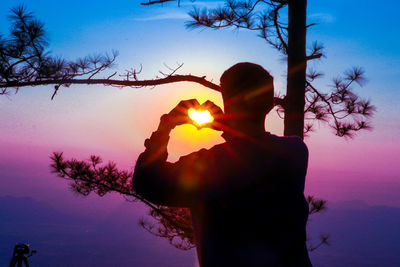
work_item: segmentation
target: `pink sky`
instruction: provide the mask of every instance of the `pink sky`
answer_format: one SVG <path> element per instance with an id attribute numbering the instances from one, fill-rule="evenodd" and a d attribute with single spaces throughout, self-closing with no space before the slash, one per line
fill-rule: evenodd
<path id="1" fill-rule="evenodd" d="M 73 94 L 83 89 L 73 87 L 62 92 L 54 101 L 50 102 L 48 88 L 35 88 L 37 99 L 32 101 L 24 95 L 28 89 L 24 89 L 18 94 L 9 99 L 5 98 L 1 99 L 4 111 L 0 121 L 4 126 L 0 143 L 0 158 L 3 165 L 0 171 L 7 172 L 8 177 L 16 174 L 26 177 L 27 188 L 21 188 L 15 180 L 2 180 L 3 189 L 0 194 L 36 195 L 42 197 L 38 192 L 43 188 L 67 191 L 66 184 L 48 173 L 49 155 L 54 151 L 64 151 L 66 156 L 86 159 L 92 154 L 100 155 L 106 160 L 113 160 L 122 168 L 129 169 L 133 167 L 139 153 L 144 149 L 143 142 L 156 127 L 160 116 L 174 106 L 180 99 L 197 98 L 201 102 L 209 98 L 221 106 L 221 100 L 219 94 L 198 86 L 193 86 L 191 92 L 183 91 L 186 85 L 166 86 L 150 90 L 146 89 L 111 90 L 102 88 L 84 88 L 88 93 L 76 98 Z M 333 201 L 360 199 L 370 204 L 400 205 L 400 200 L 397 195 L 400 186 L 397 161 L 400 155 L 400 150 L 394 137 L 389 139 L 385 128 L 376 128 L 373 132 L 363 132 L 352 140 L 347 140 L 334 136 L 330 129 L 322 127 L 318 132 L 305 139 L 310 151 L 310 157 L 306 191 L 317 197 Z M 193 126 L 177 128 L 172 134 L 169 148 L 170 160 L 174 161 L 180 156 L 223 141 L 218 132 L 203 130 L 199 132 Z M 268 131 L 277 134 L 282 134 L 282 122 L 273 111 L 266 121 Z M 91 98 L 91 93 L 98 89 L 101 93 L 96 99 Z M 34 180 L 29 176 L 40 177 Z"/>

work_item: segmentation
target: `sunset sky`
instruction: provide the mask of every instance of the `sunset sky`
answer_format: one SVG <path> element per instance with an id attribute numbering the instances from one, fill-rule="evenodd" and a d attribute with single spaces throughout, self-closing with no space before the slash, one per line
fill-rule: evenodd
<path id="1" fill-rule="evenodd" d="M 355 91 L 364 98 L 370 99 L 378 111 L 372 120 L 373 130 L 360 133 L 353 139 L 338 138 L 327 125 L 323 124 L 305 140 L 310 152 L 306 192 L 332 202 L 357 199 L 372 205 L 386 205 L 400 207 L 399 141 L 400 133 L 400 45 L 398 12 L 400 3 L 394 0 L 387 1 L 381 6 L 375 1 L 330 1 L 308 0 L 308 22 L 320 23 L 308 31 L 308 44 L 317 39 L 325 45 L 326 58 L 309 64 L 326 75 L 317 84 L 327 92 L 334 78 L 355 65 L 365 69 L 368 82 L 363 88 L 355 86 Z M 201 103 L 209 99 L 221 106 L 222 100 L 218 93 L 194 83 L 179 83 L 149 88 L 117 88 L 98 85 L 93 86 L 73 85 L 69 88 L 61 88 L 55 99 L 51 102 L 52 86 L 21 88 L 18 93 L 0 97 L 0 195 L 27 196 L 65 206 L 67 202 L 82 203 L 82 208 L 87 207 L 83 198 L 76 198 L 68 189 L 66 183 L 49 174 L 49 155 L 54 151 L 64 151 L 66 156 L 85 159 L 94 154 L 116 162 L 120 168 L 132 169 L 140 152 L 144 150 L 143 142 L 156 129 L 160 116 L 167 112 L 183 99 L 197 98 Z M 273 75 L 276 92 L 284 93 L 286 66 L 281 56 L 253 32 L 231 30 L 187 30 L 184 23 L 189 20 L 187 12 L 193 8 L 216 7 L 224 1 L 182 1 L 179 8 L 176 3 L 146 7 L 133 0 L 102 1 L 73 1 L 27 0 L 22 3 L 44 23 L 48 34 L 51 54 L 72 60 L 91 54 L 118 51 L 117 63 L 113 70 L 122 73 L 127 69 L 144 67 L 139 79 L 151 79 L 167 69 L 164 64 L 174 67 L 179 63 L 185 63 L 178 73 L 204 76 L 218 84 L 223 71 L 237 62 L 246 61 L 260 64 Z M 223 141 L 217 132 L 209 130 L 198 131 L 192 126 L 183 126 L 173 131 L 169 148 L 169 160 L 175 160 L 180 156 L 204 147 L 208 148 Z M 0 34 L 7 34 L 9 26 L 8 13 L 20 2 L 13 0 L 1 0 L 0 5 Z M 266 120 L 266 130 L 281 136 L 283 123 L 273 110 Z M 111 208 L 121 202 L 122 198 L 115 196 L 106 200 L 91 200 L 92 205 L 101 209 L 104 205 Z"/>

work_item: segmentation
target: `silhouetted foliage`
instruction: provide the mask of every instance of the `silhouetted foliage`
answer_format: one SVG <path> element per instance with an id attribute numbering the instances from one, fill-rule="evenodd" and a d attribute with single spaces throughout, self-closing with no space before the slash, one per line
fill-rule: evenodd
<path id="1" fill-rule="evenodd" d="M 190 249 L 195 247 L 194 239 L 194 235 L 190 210 L 186 208 L 168 207 L 159 206 L 159 211 L 152 209 L 149 211 L 149 215 L 155 220 L 153 221 L 142 219 L 138 222 L 141 226 L 154 235 L 168 239 L 171 245 L 172 245 L 179 249 L 186 250 Z"/>
<path id="2" fill-rule="evenodd" d="M 112 66 L 118 53 L 114 52 L 110 55 L 94 55 L 81 58 L 75 61 L 69 61 L 65 59 L 51 56 L 45 49 L 48 44 L 47 41 L 43 23 L 35 19 L 31 13 L 27 12 L 22 5 L 11 10 L 12 12 L 9 17 L 11 21 L 11 29 L 8 38 L 0 35 L 0 82 L 1 94 L 8 94 L 7 88 L 13 87 L 17 90 L 22 86 L 40 84 L 45 84 L 50 81 L 56 84 L 55 89 L 57 91 L 60 85 L 68 86 L 70 84 L 61 82 L 63 81 L 83 76 L 90 79 L 98 73 Z"/>
<path id="3" fill-rule="evenodd" d="M 365 83 L 364 71 L 360 68 L 355 67 L 345 72 L 343 76 L 339 76 L 333 80 L 332 90 L 328 93 L 320 92 L 310 83 L 323 75 L 312 70 L 307 74 L 306 93 L 305 120 L 312 123 L 307 123 L 304 130 L 308 132 L 312 130 L 313 126 L 312 122 L 315 120 L 324 121 L 328 123 L 334 129 L 336 136 L 353 137 L 354 133 L 360 130 L 364 129 L 368 130 L 373 128 L 367 121 L 374 113 L 376 109 L 369 101 L 362 99 L 354 93 L 351 86 L 355 83 L 361 86 Z"/>

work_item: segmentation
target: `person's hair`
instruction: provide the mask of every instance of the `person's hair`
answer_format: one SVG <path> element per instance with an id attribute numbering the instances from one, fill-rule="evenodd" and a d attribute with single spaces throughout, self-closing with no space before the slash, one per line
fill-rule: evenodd
<path id="1" fill-rule="evenodd" d="M 227 106 L 234 104 L 248 106 L 247 104 L 255 108 L 262 106 L 268 112 L 272 109 L 274 96 L 273 77 L 264 68 L 259 65 L 247 62 L 242 62 L 234 65 L 224 72 L 220 79 L 221 85 L 221 91 L 224 101 L 224 105 Z"/>

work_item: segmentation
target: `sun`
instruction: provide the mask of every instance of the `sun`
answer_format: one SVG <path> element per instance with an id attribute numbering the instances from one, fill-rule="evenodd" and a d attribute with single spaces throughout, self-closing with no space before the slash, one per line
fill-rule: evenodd
<path id="1" fill-rule="evenodd" d="M 196 126 L 200 126 L 205 124 L 213 122 L 214 119 L 210 112 L 207 110 L 195 110 L 194 108 L 190 108 L 188 111 L 188 115 L 191 120 L 193 121 Z"/>

